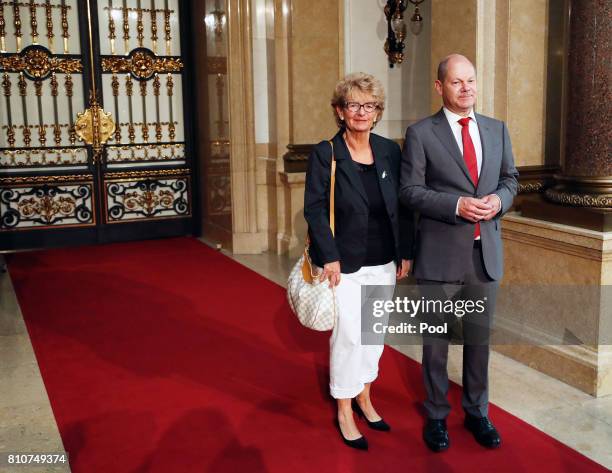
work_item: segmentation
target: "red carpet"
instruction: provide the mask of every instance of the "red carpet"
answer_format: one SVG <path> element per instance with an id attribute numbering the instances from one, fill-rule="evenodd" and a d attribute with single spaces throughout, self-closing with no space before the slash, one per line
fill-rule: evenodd
<path id="1" fill-rule="evenodd" d="M 503 436 L 504 446 L 496 451 L 483 450 L 461 426 L 460 393 L 456 385 L 452 391 L 453 414 L 448 418 L 452 449 L 442 454 L 431 454 L 421 442 L 422 419 L 417 408 L 423 396 L 419 365 L 391 349 L 384 350 L 380 377 L 372 390 L 379 410 L 394 428 L 391 433 L 370 432 L 363 423 L 359 424 L 370 441 L 370 452 L 356 452 L 343 445 L 333 425 L 334 407 L 327 394 L 328 335 L 302 330 L 287 307 L 283 289 L 191 238 L 172 239 L 20 254 L 10 258 L 9 267 L 59 429 L 74 473 L 162 472 L 167 473 L 212 472 L 276 473 L 377 472 L 594 472 L 607 470 L 494 405 L 490 414 Z"/>

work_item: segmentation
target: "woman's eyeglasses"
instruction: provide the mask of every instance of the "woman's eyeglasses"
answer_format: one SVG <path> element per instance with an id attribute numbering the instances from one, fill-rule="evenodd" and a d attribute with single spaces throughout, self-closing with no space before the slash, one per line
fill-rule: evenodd
<path id="1" fill-rule="evenodd" d="M 362 104 L 355 102 L 348 102 L 344 105 L 346 109 L 354 113 L 358 113 L 362 107 L 366 113 L 372 113 L 378 108 L 378 104 L 374 102 L 370 102 Z"/>

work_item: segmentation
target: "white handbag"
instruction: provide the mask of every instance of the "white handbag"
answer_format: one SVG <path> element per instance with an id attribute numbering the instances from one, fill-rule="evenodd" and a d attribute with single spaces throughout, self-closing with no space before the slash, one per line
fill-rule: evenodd
<path id="1" fill-rule="evenodd" d="M 301 324 L 308 328 L 319 331 L 333 330 L 336 320 L 337 310 L 335 288 L 329 288 L 329 281 L 319 281 L 318 275 L 314 273 L 312 264 L 309 254 L 309 239 L 307 235 L 304 252 L 293 268 L 288 279 L 287 294 L 289 305 L 298 318 Z M 333 149 L 333 145 L 330 140 L 332 148 L 330 187 L 330 225 L 333 236 L 335 232 L 334 202 L 335 170 L 336 164 Z"/>

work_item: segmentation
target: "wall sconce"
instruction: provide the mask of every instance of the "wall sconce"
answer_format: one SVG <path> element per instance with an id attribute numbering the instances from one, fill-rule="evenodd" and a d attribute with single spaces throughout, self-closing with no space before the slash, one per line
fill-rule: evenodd
<path id="1" fill-rule="evenodd" d="M 404 40 L 406 36 L 406 25 L 403 14 L 407 7 L 409 2 L 415 6 L 415 10 L 410 22 L 410 30 L 414 35 L 418 35 L 422 31 L 423 23 L 423 18 L 420 14 L 419 9 L 419 5 L 425 0 L 387 0 L 384 10 L 388 25 L 388 34 L 385 42 L 384 49 L 388 57 L 390 67 L 393 68 L 395 64 L 401 64 L 404 58 L 403 50 L 405 49 Z"/>

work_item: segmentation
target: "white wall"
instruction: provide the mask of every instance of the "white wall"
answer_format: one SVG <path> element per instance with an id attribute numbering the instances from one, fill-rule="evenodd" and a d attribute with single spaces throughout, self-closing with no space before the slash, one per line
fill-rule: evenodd
<path id="1" fill-rule="evenodd" d="M 430 114 L 430 92 L 432 85 L 430 78 L 430 37 L 431 27 L 430 0 L 426 0 L 420 7 L 421 14 L 424 18 L 424 26 L 419 36 L 414 36 L 409 30 L 405 41 L 404 62 L 399 66 L 389 67 L 384 48 L 387 31 L 387 25 L 383 9 L 386 3 L 384 0 L 344 0 L 345 12 L 345 73 L 364 72 L 372 74 L 382 82 L 387 95 L 386 108 L 382 121 L 377 125 L 376 133 L 393 139 L 402 138 L 408 125 Z M 414 9 L 410 4 L 403 15 L 408 25 Z"/>

